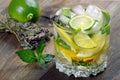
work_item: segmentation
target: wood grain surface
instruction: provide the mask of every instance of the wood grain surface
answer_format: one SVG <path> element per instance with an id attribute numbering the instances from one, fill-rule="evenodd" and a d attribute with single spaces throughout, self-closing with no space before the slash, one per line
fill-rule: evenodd
<path id="1" fill-rule="evenodd" d="M 68 77 L 68 76 L 63 73 L 62 73 L 55 69 L 55 66 L 52 67 L 45 75 L 40 78 L 40 80 L 120 80 L 120 22 L 119 24 L 120 18 L 120 1 L 104 1 L 96 0 L 98 1 L 93 0 L 95 1 L 84 1 L 82 2 L 81 0 L 81 4 L 85 2 L 85 3 L 90 4 L 94 4 L 106 10 L 110 13 L 111 17 L 111 27 L 110 42 L 110 47 L 108 53 L 108 66 L 106 70 L 98 75 L 94 77 L 95 76 L 91 76 L 88 78 L 76 78 L 73 76 Z M 79 4 L 78 2 L 77 4 Z M 74 5 L 74 2 L 73 3 Z"/>
<path id="2" fill-rule="evenodd" d="M 37 63 L 33 64 L 27 64 L 21 61 L 17 55 L 15 54 L 16 50 L 20 49 L 20 43 L 19 43 L 14 35 L 9 33 L 0 33 L 0 80 L 39 80 L 40 77 L 49 70 L 54 63 L 54 61 L 48 64 L 48 66 L 46 68 L 42 69 Z M 53 42 L 52 40 L 45 45 L 47 46 L 44 51 L 46 53 L 52 53 L 54 52 L 53 49 L 54 51 L 53 46 Z M 0 0 L 0 11 L 1 11 L 7 7 L 10 1 L 11 0 Z M 51 28 L 49 28 L 51 32 L 52 31 Z M 42 2 L 42 1 L 43 0 L 39 1 Z"/>
<path id="3" fill-rule="evenodd" d="M 68 76 L 62 73 L 58 72 L 57 68 L 56 70 L 55 68 L 54 61 L 48 64 L 48 67 L 44 68 L 46 69 L 42 69 L 38 64 L 27 64 L 21 61 L 17 55 L 15 53 L 16 50 L 18 50 L 20 45 L 14 35 L 9 33 L 0 33 L 0 80 L 120 80 L 120 41 L 120 2 L 119 0 L 38 0 L 39 3 L 41 7 L 41 15 L 49 16 L 54 14 L 58 9 L 64 6 L 71 6 L 79 4 L 94 4 L 106 10 L 110 13 L 111 17 L 111 27 L 110 42 L 110 46 L 108 54 L 109 58 L 108 59 L 108 66 L 106 70 L 102 73 L 95 77 L 85 78 L 76 78 L 76 79 L 72 76 L 68 77 Z M 48 42 L 45 52 L 52 53 L 54 53 L 53 40 L 49 41 L 51 42 Z M 0 0 L 0 11 L 7 7 L 10 1 L 11 0 Z M 52 32 L 52 29 L 51 30 Z"/>

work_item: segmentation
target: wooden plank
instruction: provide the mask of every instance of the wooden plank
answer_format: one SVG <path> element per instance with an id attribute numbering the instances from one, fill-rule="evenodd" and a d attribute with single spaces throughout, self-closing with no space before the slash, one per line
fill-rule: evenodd
<path id="1" fill-rule="evenodd" d="M 17 48 L 18 50 L 20 45 L 14 35 L 7 33 L 0 33 L 0 78 L 1 78 L 0 80 L 32 80 L 36 79 L 36 80 L 40 78 L 52 65 L 53 64 L 52 62 L 47 65 L 49 66 L 44 69 L 41 68 L 37 63 L 35 64 L 27 64 L 21 61 L 17 55 L 16 56 L 15 52 Z"/>
<path id="2" fill-rule="evenodd" d="M 45 68 L 44 69 L 40 67 L 40 65 L 36 64 L 38 63 L 32 64 L 27 64 L 21 61 L 17 55 L 15 54 L 16 50 L 20 49 L 20 43 L 19 43 L 14 35 L 9 33 L 0 33 L 0 80 L 37 80 L 45 73 L 49 70 L 54 63 L 54 61 L 48 64 L 49 65 Z M 44 51 L 46 53 L 53 53 L 54 51 L 53 47 L 52 43 L 53 45 L 53 40 L 51 40 L 51 41 L 47 43 Z M 1 11 L 7 7 L 10 1 L 11 0 L 0 0 L 0 11 Z M 50 31 L 52 31 L 53 32 L 51 27 L 50 29 L 49 27 Z M 46 25 L 47 27 L 47 24 Z"/>
<path id="3" fill-rule="evenodd" d="M 120 6 L 120 2 L 118 1 L 106 1 L 102 2 L 98 1 L 94 1 L 91 3 L 96 4 L 99 6 L 99 5 L 103 5 L 102 7 L 106 9 L 110 13 L 111 17 L 111 27 L 110 42 L 110 47 L 108 53 L 108 65 L 107 69 L 103 72 L 94 77 L 95 76 L 91 76 L 88 78 L 76 78 L 73 76 L 68 77 L 68 76 L 63 73 L 59 72 L 55 67 L 54 65 L 45 75 L 40 78 L 40 80 L 48 80 L 46 79 L 53 80 L 120 80 L 120 72 L 119 68 L 120 64 L 120 41 L 119 43 L 120 39 L 120 22 L 119 24 L 120 18 L 120 10 L 119 12 Z"/>

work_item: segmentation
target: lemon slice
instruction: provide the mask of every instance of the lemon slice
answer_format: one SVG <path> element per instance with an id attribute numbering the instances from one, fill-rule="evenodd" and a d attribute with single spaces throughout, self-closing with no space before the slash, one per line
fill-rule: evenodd
<path id="1" fill-rule="evenodd" d="M 60 46 L 55 42 L 55 45 L 56 55 L 60 60 L 61 61 L 64 63 L 69 62 L 71 62 L 71 57 L 66 49 L 65 49 Z M 62 51 L 61 52 L 61 50 L 62 50 Z"/>
<path id="2" fill-rule="evenodd" d="M 96 60 L 97 63 L 101 63 L 104 59 L 103 55 L 105 55 L 106 51 L 107 50 L 109 45 L 108 46 L 107 40 L 106 38 L 104 45 L 100 51 L 98 53 L 91 57 L 83 59 L 83 61 L 86 61 L 84 62 L 91 60 Z"/>
<path id="3" fill-rule="evenodd" d="M 79 57 L 85 58 L 90 57 L 98 53 L 103 47 L 105 43 L 106 38 L 105 35 L 101 34 L 101 32 L 97 32 L 99 33 L 94 34 L 92 38 L 91 38 L 93 42 L 95 42 L 97 46 L 95 48 L 87 49 L 88 48 L 84 49 L 86 48 L 81 49 L 79 53 L 76 55 Z"/>
<path id="4" fill-rule="evenodd" d="M 73 52 L 74 51 L 68 50 L 59 45 L 55 42 L 55 44 L 56 50 L 58 54 L 56 54 L 61 60 L 63 62 L 63 63 L 67 61 L 70 62 L 72 62 L 72 57 L 77 55 Z M 66 59 L 64 60 L 61 59 Z"/>
<path id="5" fill-rule="evenodd" d="M 106 56 L 106 51 L 108 47 L 108 44 L 105 44 L 103 48 L 98 54 L 101 54 L 98 56 L 100 57 L 96 59 L 96 63 L 99 65 L 103 62 Z"/>
<path id="6" fill-rule="evenodd" d="M 83 48 L 95 48 L 97 46 L 95 42 L 93 42 L 91 38 L 86 34 L 81 32 L 79 32 L 74 36 L 74 40 L 77 45 Z"/>
<path id="7" fill-rule="evenodd" d="M 82 14 L 84 15 L 79 15 L 72 18 L 69 23 L 71 27 L 72 28 L 76 30 L 81 28 L 83 30 L 87 30 L 91 29 L 95 22 L 95 20 L 90 16 L 86 14 Z"/>
<path id="8" fill-rule="evenodd" d="M 70 36 L 68 35 L 64 29 L 60 28 L 62 26 L 57 27 L 59 26 L 57 26 L 53 23 L 54 26 L 61 39 L 67 44 L 70 46 L 73 51 L 76 51 L 77 47 L 78 48 L 72 40 Z"/>

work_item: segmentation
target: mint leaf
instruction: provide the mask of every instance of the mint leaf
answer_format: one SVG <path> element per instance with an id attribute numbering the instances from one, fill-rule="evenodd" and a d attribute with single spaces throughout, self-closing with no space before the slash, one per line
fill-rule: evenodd
<path id="1" fill-rule="evenodd" d="M 39 45 L 38 46 L 36 50 L 37 55 L 40 56 L 38 55 L 42 54 L 43 51 L 45 46 L 45 41 L 43 40 L 41 40 Z"/>
<path id="2" fill-rule="evenodd" d="M 70 18 L 71 18 L 71 10 L 66 8 L 67 9 L 62 9 L 62 14 L 67 17 Z"/>
<path id="3" fill-rule="evenodd" d="M 72 60 L 73 64 L 74 65 L 78 65 L 79 67 L 79 65 L 88 67 L 93 65 L 92 64 L 92 63 L 89 62 L 89 63 L 82 61 L 78 61 Z"/>
<path id="4" fill-rule="evenodd" d="M 46 67 L 45 60 L 42 58 L 41 57 L 38 61 L 38 62 L 42 68 L 45 67 Z"/>
<path id="5" fill-rule="evenodd" d="M 91 39 L 93 37 L 95 33 L 91 33 L 87 35 L 90 37 Z"/>
<path id="6" fill-rule="evenodd" d="M 108 26 L 106 30 L 106 34 L 110 34 L 110 26 Z"/>
<path id="7" fill-rule="evenodd" d="M 102 9 L 103 20 L 103 24 L 102 22 L 103 26 L 107 26 L 109 24 L 110 20 L 110 16 L 108 12 L 103 10 Z"/>
<path id="8" fill-rule="evenodd" d="M 37 48 L 36 50 L 26 49 L 21 50 L 17 51 L 16 50 L 16 54 L 20 57 L 22 61 L 29 63 L 39 62 L 37 63 L 39 63 L 41 67 L 46 67 L 46 62 L 50 62 L 53 58 L 54 56 L 50 54 L 42 54 L 43 51 L 45 46 L 45 41 L 43 40 L 41 40 L 40 44 Z"/>
<path id="9" fill-rule="evenodd" d="M 20 50 L 15 53 L 20 57 L 20 59 L 23 61 L 29 63 L 33 63 L 37 61 L 37 60 L 33 51 L 29 49 L 23 49 L 25 50 Z"/>
<path id="10" fill-rule="evenodd" d="M 71 47 L 62 40 L 58 38 L 56 40 L 57 44 L 61 46 L 66 49 L 71 50 Z"/>
<path id="11" fill-rule="evenodd" d="M 51 61 L 55 56 L 51 54 L 45 54 L 43 58 L 44 59 L 46 63 Z"/>
<path id="12" fill-rule="evenodd" d="M 110 22 L 109 24 L 110 20 L 110 16 L 108 12 L 102 10 L 103 20 L 103 24 L 102 22 L 103 26 L 101 27 L 101 31 L 103 35 L 105 33 L 108 34 L 110 33 Z"/>
<path id="13" fill-rule="evenodd" d="M 108 25 L 101 28 L 102 35 L 103 34 L 105 33 L 108 34 L 110 33 L 110 25 Z"/>

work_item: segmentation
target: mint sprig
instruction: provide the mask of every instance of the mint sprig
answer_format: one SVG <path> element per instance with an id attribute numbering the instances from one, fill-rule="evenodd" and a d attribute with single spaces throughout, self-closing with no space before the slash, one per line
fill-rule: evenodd
<path id="1" fill-rule="evenodd" d="M 45 60 L 42 58 L 38 59 L 39 66 L 40 64 L 41 66 L 42 67 L 46 67 Z"/>
<path id="2" fill-rule="evenodd" d="M 43 58 L 46 63 L 50 62 L 54 57 L 54 55 L 48 54 L 44 54 L 44 58 Z"/>
<path id="3" fill-rule="evenodd" d="M 84 66 L 88 67 L 92 65 L 92 63 L 90 62 L 78 61 L 72 60 L 73 64 L 74 65 L 76 65 L 81 66 L 79 65 Z"/>
<path id="4" fill-rule="evenodd" d="M 21 58 L 19 59 L 21 59 L 25 62 L 29 63 L 33 63 L 37 61 L 36 57 L 33 51 L 29 49 L 23 49 L 25 50 L 20 50 L 15 53 Z"/>
<path id="5" fill-rule="evenodd" d="M 66 49 L 71 50 L 71 47 L 62 40 L 59 38 L 56 39 L 57 44 L 61 46 Z"/>
<path id="6" fill-rule="evenodd" d="M 50 62 L 54 57 L 54 55 L 50 54 L 43 54 L 43 51 L 45 47 L 45 41 L 43 40 L 41 40 L 40 43 L 36 49 L 37 50 L 25 49 L 16 51 L 16 53 L 20 58 L 21 60 L 27 63 L 33 63 L 38 62 L 39 63 L 41 67 L 45 67 L 46 65 L 46 63 Z"/>
<path id="7" fill-rule="evenodd" d="M 44 45 L 45 41 L 43 40 L 41 40 L 40 45 L 39 44 L 36 50 L 37 55 L 40 56 L 38 55 L 42 54 L 43 50 L 44 50 L 45 44 Z"/>
<path id="8" fill-rule="evenodd" d="M 67 17 L 70 18 L 71 18 L 71 10 L 67 8 L 66 9 L 62 9 L 62 14 Z"/>
<path id="9" fill-rule="evenodd" d="M 102 22 L 103 25 L 100 30 L 101 30 L 102 34 L 105 34 L 106 32 L 107 36 L 110 32 L 110 16 L 108 12 L 102 10 L 103 18 L 103 24 Z"/>
<path id="10" fill-rule="evenodd" d="M 110 32 L 110 25 L 108 23 L 108 25 L 101 28 L 100 31 L 101 29 L 102 34 L 105 34 L 106 32 L 107 36 Z"/>

